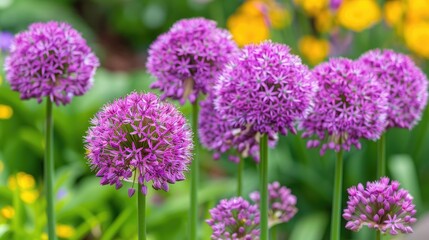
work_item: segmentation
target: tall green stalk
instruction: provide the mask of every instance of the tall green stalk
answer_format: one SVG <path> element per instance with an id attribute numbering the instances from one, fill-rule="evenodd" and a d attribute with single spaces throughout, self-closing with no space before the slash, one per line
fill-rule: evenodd
<path id="1" fill-rule="evenodd" d="M 386 145 L 385 141 L 385 134 L 382 134 L 380 138 L 377 142 L 377 175 L 378 177 L 382 177 L 386 175 L 386 162 L 385 149 Z"/>
<path id="2" fill-rule="evenodd" d="M 376 230 L 376 240 L 381 240 L 381 232 L 378 230 Z"/>
<path id="3" fill-rule="evenodd" d="M 335 169 L 334 189 L 333 198 L 333 202 L 331 218 L 331 240 L 340 240 L 341 234 L 340 236 L 341 214 L 341 208 L 342 192 L 343 170 L 343 154 L 341 149 L 337 154 L 337 159 Z"/>
<path id="4" fill-rule="evenodd" d="M 190 213 L 190 240 L 197 240 L 198 232 L 198 200 L 197 196 L 199 176 L 199 172 L 198 149 L 198 140 L 197 136 L 198 124 L 198 115 L 199 109 L 198 102 L 197 100 L 193 103 L 192 120 L 192 124 L 194 148 L 194 158 L 191 164 L 191 194 L 190 198 L 191 202 Z"/>
<path id="5" fill-rule="evenodd" d="M 138 240 L 146 240 L 146 196 L 142 193 L 141 188 L 142 190 L 142 186 L 139 182 L 137 192 L 138 192 L 137 196 L 138 206 L 137 205 L 138 213 Z"/>
<path id="6" fill-rule="evenodd" d="M 53 125 L 52 106 L 52 102 L 47 96 L 46 101 L 47 101 L 46 110 L 46 123 L 45 128 L 46 126 L 45 147 L 45 158 L 44 169 L 45 191 L 47 202 L 47 212 L 48 234 L 49 240 L 56 240 L 55 225 L 55 221 L 54 194 L 53 184 L 54 176 L 54 170 L 53 147 Z"/>
<path id="7" fill-rule="evenodd" d="M 261 229 L 260 236 L 260 240 L 269 240 L 268 229 L 268 135 L 264 133 L 260 141 L 260 179 L 260 225 Z"/>
<path id="8" fill-rule="evenodd" d="M 243 177 L 244 161 L 244 157 L 243 159 L 240 155 L 239 158 L 239 160 L 237 174 L 237 196 L 242 196 L 242 183 Z"/>

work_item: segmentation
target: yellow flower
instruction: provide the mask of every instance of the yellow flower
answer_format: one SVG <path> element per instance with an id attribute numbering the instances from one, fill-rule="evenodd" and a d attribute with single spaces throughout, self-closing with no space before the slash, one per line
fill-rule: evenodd
<path id="1" fill-rule="evenodd" d="M 15 213 L 15 211 L 13 207 L 11 206 L 7 206 L 3 207 L 0 211 L 0 212 L 3 218 L 8 219 L 10 219 L 14 217 Z"/>
<path id="2" fill-rule="evenodd" d="M 429 0 L 403 0 L 406 1 L 407 13 L 407 20 L 410 21 L 416 21 L 429 20 Z"/>
<path id="3" fill-rule="evenodd" d="M 49 240 L 48 235 L 47 233 L 42 233 L 41 238 L 41 240 Z"/>
<path id="4" fill-rule="evenodd" d="M 32 189 L 35 185 L 35 181 L 33 176 L 24 172 L 18 172 L 16 176 L 16 178 L 18 185 L 20 188 L 25 190 Z"/>
<path id="5" fill-rule="evenodd" d="M 74 227 L 70 226 L 71 225 L 58 224 L 56 227 L 57 236 L 61 238 L 66 238 L 64 239 L 70 238 L 75 234 L 75 230 Z"/>
<path id="6" fill-rule="evenodd" d="M 22 201 L 28 204 L 31 204 L 35 202 L 39 196 L 39 192 L 36 190 L 25 190 L 20 193 L 20 197 Z"/>
<path id="7" fill-rule="evenodd" d="M 354 31 L 359 32 L 370 27 L 379 21 L 381 16 L 380 9 L 375 0 L 345 0 L 341 5 L 338 10 L 338 20 L 340 24 L 346 28 L 350 29 Z"/>
<path id="8" fill-rule="evenodd" d="M 391 1 L 387 1 L 384 6 L 384 15 L 386 23 L 390 26 L 395 26 L 399 24 L 402 20 L 403 14 L 404 13 L 403 8 L 403 4 L 402 0 L 395 0 Z"/>
<path id="9" fill-rule="evenodd" d="M 321 62 L 322 61 L 328 56 L 329 52 L 329 43 L 327 40 L 323 39 L 319 39 L 309 35 L 302 37 L 299 41 L 299 49 L 303 56 L 313 65 L 314 65 Z"/>
<path id="10" fill-rule="evenodd" d="M 269 38 L 269 29 L 265 22 L 263 18 L 258 17 L 254 17 L 242 14 L 234 14 L 228 18 L 227 22 L 227 26 L 237 44 L 241 47 L 247 44 L 254 43 L 258 43 Z"/>
<path id="11" fill-rule="evenodd" d="M 285 26 L 289 25 L 290 21 L 290 17 L 289 13 L 286 9 L 276 6 L 275 6 L 271 8 L 270 9 L 268 13 L 271 25 L 273 28 L 278 29 L 284 28 Z"/>
<path id="12" fill-rule="evenodd" d="M 328 4 L 328 0 L 296 0 L 295 2 L 296 4 L 301 6 L 302 8 L 308 15 L 313 16 L 317 15 L 319 12 L 327 8 Z"/>
<path id="13" fill-rule="evenodd" d="M 331 29 L 333 25 L 333 14 L 327 9 L 325 9 L 317 14 L 315 17 L 315 26 L 318 32 L 329 32 Z"/>
<path id="14" fill-rule="evenodd" d="M 429 44 L 427 44 L 429 41 L 429 23 L 421 21 L 422 22 L 414 22 L 406 23 L 405 27 L 404 28 L 404 36 L 406 44 L 410 50 L 426 58 L 429 58 Z"/>
<path id="15" fill-rule="evenodd" d="M 11 107 L 7 105 L 0 104 L 0 119 L 7 119 L 11 118 L 12 114 L 13 116 L 13 111 Z"/>
<path id="16" fill-rule="evenodd" d="M 247 0 L 238 9 L 236 14 L 248 15 L 250 17 L 254 17 L 263 19 L 266 21 L 265 24 L 269 24 L 274 28 L 279 29 L 285 27 L 290 21 L 290 17 L 288 11 L 275 1 L 273 0 Z"/>

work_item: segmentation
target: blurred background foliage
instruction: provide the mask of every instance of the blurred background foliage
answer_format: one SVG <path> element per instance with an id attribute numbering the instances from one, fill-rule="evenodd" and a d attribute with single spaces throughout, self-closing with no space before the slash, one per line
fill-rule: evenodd
<path id="1" fill-rule="evenodd" d="M 219 26 L 229 29 L 240 46 L 266 39 L 286 43 L 312 67 L 331 56 L 357 57 L 365 51 L 374 48 L 391 48 L 409 54 L 429 74 L 429 0 L 296 0 L 292 1 L 256 0 L 237 1 L 227 0 L 48 0 L 0 0 L 0 31 L 15 33 L 27 28 L 30 23 L 37 21 L 59 20 L 68 22 L 82 33 L 102 61 L 102 66 L 97 72 L 94 87 L 84 96 L 75 98 L 70 105 L 54 108 L 54 123 L 57 210 L 58 214 L 57 234 L 62 239 L 136 239 L 136 198 L 128 199 L 125 187 L 118 191 L 111 187 L 101 187 L 86 163 L 83 139 L 90 120 L 103 105 L 132 91 L 149 91 L 149 84 L 154 81 L 145 71 L 145 60 L 150 43 L 179 19 L 200 16 L 216 20 Z M 34 100 L 20 101 L 18 93 L 12 91 L 4 78 L 4 72 L 0 69 L 0 239 L 48 239 L 44 233 L 45 217 L 42 190 L 44 106 Z M 306 240 L 328 239 L 334 165 L 334 153 L 329 153 L 320 158 L 318 150 L 307 150 L 299 134 L 280 137 L 277 147 L 269 152 L 269 181 L 276 180 L 290 188 L 297 197 L 299 212 L 289 223 L 276 226 L 279 239 Z M 427 215 L 429 207 L 429 141 L 428 133 L 429 113 L 426 108 L 421 121 L 413 130 L 393 129 L 387 133 L 388 174 L 402 183 L 415 198 L 419 219 Z M 169 193 L 149 191 L 148 222 L 149 239 L 186 239 L 189 182 L 185 181 L 172 186 Z M 203 175 L 200 187 L 201 219 L 207 218 L 209 209 L 221 199 L 234 196 L 236 165 L 225 159 L 213 161 L 209 152 L 201 149 Z M 374 181 L 376 174 L 375 167 L 376 149 L 374 142 L 365 141 L 361 150 L 354 149 L 345 155 L 344 189 L 359 182 Z M 244 190 L 245 195 L 258 188 L 257 168 L 252 160 L 246 159 Z M 342 229 L 343 239 L 372 239 L 374 233 L 364 229 L 356 234 Z M 201 221 L 201 239 L 209 239 L 212 230 Z M 185 115 L 190 116 L 191 108 L 187 105 L 178 107 Z M 7 52 L 4 48 L 0 60 L 1 65 Z"/>

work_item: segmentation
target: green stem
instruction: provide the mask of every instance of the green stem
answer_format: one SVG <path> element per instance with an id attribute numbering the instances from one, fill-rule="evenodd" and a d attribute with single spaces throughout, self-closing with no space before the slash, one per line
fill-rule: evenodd
<path id="1" fill-rule="evenodd" d="M 243 177 L 244 161 L 244 157 L 243 159 L 240 155 L 239 158 L 238 168 L 237 179 L 237 196 L 242 196 L 242 181 Z"/>
<path id="2" fill-rule="evenodd" d="M 142 193 L 141 188 L 142 190 L 142 186 L 139 182 L 137 192 L 138 192 L 137 196 L 138 200 L 138 207 L 137 205 L 138 213 L 138 240 L 146 240 L 146 217 L 145 213 L 146 209 L 146 195 Z"/>
<path id="3" fill-rule="evenodd" d="M 381 232 L 377 230 L 376 231 L 376 240 L 381 240 Z"/>
<path id="4" fill-rule="evenodd" d="M 196 100 L 193 104 L 192 120 L 192 124 L 194 148 L 194 158 L 191 164 L 191 194 L 190 199 L 191 197 L 190 218 L 190 240 L 197 240 L 198 232 L 197 234 L 198 226 L 198 201 L 197 196 L 199 176 L 198 146 L 197 129 L 198 123 L 198 114 L 199 110 L 198 101 Z"/>
<path id="5" fill-rule="evenodd" d="M 377 175 L 378 177 L 382 177 L 386 175 L 386 165 L 385 148 L 386 142 L 385 138 L 386 138 L 385 134 L 382 134 L 380 138 L 377 142 L 377 155 L 378 153 L 377 160 Z"/>
<path id="6" fill-rule="evenodd" d="M 52 105 L 52 101 L 47 97 L 46 114 L 46 121 L 45 152 L 44 174 L 45 182 L 45 187 L 47 203 L 47 212 L 48 236 L 50 240 L 56 240 L 55 225 L 55 220 L 54 197 L 53 181 L 54 179 L 54 170 L 53 147 L 53 128 Z"/>
<path id="7" fill-rule="evenodd" d="M 276 240 L 277 238 L 277 228 L 275 224 L 274 226 L 273 226 L 270 228 L 271 240 Z"/>
<path id="8" fill-rule="evenodd" d="M 260 141 L 260 195 L 261 199 L 260 200 L 260 219 L 261 233 L 260 240 L 269 240 L 268 231 L 268 135 L 264 134 Z"/>
<path id="9" fill-rule="evenodd" d="M 337 154 L 337 159 L 335 169 L 334 189 L 333 198 L 333 203 L 331 219 L 331 240 L 340 240 L 340 236 L 341 212 L 342 188 L 343 168 L 343 157 L 342 150 L 340 150 Z"/>

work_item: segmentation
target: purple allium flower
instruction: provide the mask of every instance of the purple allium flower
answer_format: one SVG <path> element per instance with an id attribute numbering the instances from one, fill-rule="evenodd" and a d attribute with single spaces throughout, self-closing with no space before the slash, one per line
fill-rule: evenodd
<path id="1" fill-rule="evenodd" d="M 199 114 L 199 127 L 198 131 L 201 143 L 205 147 L 210 150 L 214 150 L 214 158 L 218 159 L 221 154 L 233 149 L 237 151 L 242 157 L 246 157 L 250 156 L 257 162 L 259 162 L 259 146 L 260 134 L 251 128 L 234 128 L 228 120 L 215 109 L 213 95 L 210 94 L 205 100 L 200 103 L 201 107 Z M 273 148 L 276 144 L 278 139 L 277 133 L 271 132 L 268 134 L 269 146 Z M 233 150 L 229 158 L 232 161 L 238 163 L 239 159 Z"/>
<path id="2" fill-rule="evenodd" d="M 46 23 L 35 23 L 30 25 L 29 29 L 16 35 L 14 40 L 10 49 L 10 55 L 6 58 L 5 67 L 7 78 L 11 85 L 12 89 L 21 93 L 21 98 L 25 99 L 36 98 L 40 103 L 43 97 L 47 96 L 58 105 L 61 103 L 65 105 L 70 102 L 72 97 L 82 95 L 92 86 L 94 73 L 99 64 L 98 60 L 79 33 L 69 25 L 65 23 L 55 22 L 50 22 Z"/>
<path id="3" fill-rule="evenodd" d="M 403 54 L 394 52 L 393 50 L 381 50 L 377 49 L 366 52 L 362 55 L 359 60 L 372 71 L 377 76 L 377 80 L 389 91 L 388 100 L 388 112 L 387 119 L 389 128 L 395 127 L 411 129 L 421 118 L 422 112 L 427 104 L 428 92 L 428 80 L 426 76 L 414 63 L 409 57 Z"/>
<path id="4" fill-rule="evenodd" d="M 92 125 L 89 129 L 85 139 L 90 165 L 98 171 L 96 175 L 101 178 L 101 185 L 115 184 L 117 189 L 122 188 L 122 180 L 135 182 L 135 178 L 142 186 L 141 190 L 145 195 L 147 191 L 146 183 L 152 181 L 152 188 L 168 191 L 168 183 L 174 183 L 185 179 L 184 173 L 188 168 L 192 155 L 192 134 L 184 118 L 172 104 L 161 102 L 156 95 L 150 93 L 144 94 L 132 93 L 125 97 L 105 106 L 91 121 Z M 133 187 L 128 190 L 129 197 L 133 195 L 135 191 Z"/>
<path id="5" fill-rule="evenodd" d="M 335 11 L 339 8 L 342 3 L 343 0 L 330 0 L 329 6 L 331 7 L 329 8 Z"/>
<path id="6" fill-rule="evenodd" d="M 252 205 L 247 201 L 240 197 L 229 199 L 222 199 L 219 204 L 214 208 L 210 210 L 211 219 L 205 221 L 212 227 L 213 231 L 210 239 L 217 240 L 258 240 L 260 232 L 259 227 L 260 216 L 257 205 Z"/>
<path id="7" fill-rule="evenodd" d="M 296 207 L 297 200 L 296 196 L 291 193 L 291 190 L 286 187 L 282 186 L 277 182 L 274 182 L 268 185 L 268 189 L 269 197 L 268 195 L 269 205 L 269 226 L 271 227 L 277 224 L 288 222 L 298 211 Z M 249 194 L 252 201 L 259 205 L 260 201 L 260 193 L 256 191 Z"/>
<path id="8" fill-rule="evenodd" d="M 194 18 L 177 21 L 168 32 L 159 36 L 155 42 L 150 46 L 147 67 L 148 71 L 157 78 L 157 81 L 150 86 L 153 88 L 159 88 L 163 93 L 161 97 L 163 99 L 167 97 L 180 100 L 181 105 L 185 103 L 188 98 L 193 103 L 201 92 L 206 94 L 212 86 L 220 73 L 231 56 L 238 52 L 238 48 L 227 30 L 220 29 L 216 27 L 216 22 L 202 18 Z"/>
<path id="9" fill-rule="evenodd" d="M 359 139 L 364 138 L 374 140 L 379 138 L 383 131 L 386 125 L 387 101 L 387 91 L 375 80 L 375 76 L 369 72 L 360 63 L 344 58 L 331 58 L 329 62 L 323 63 L 315 67 L 313 73 L 318 80 L 320 88 L 315 98 L 315 105 L 314 110 L 299 126 L 304 129 L 303 137 L 309 137 L 313 135 L 316 139 L 308 140 L 307 147 L 316 147 L 323 143 L 320 152 L 322 156 L 328 148 L 337 151 L 344 150 L 349 151 L 352 144 L 358 149 L 361 147 Z"/>
<path id="10" fill-rule="evenodd" d="M 379 181 L 371 182 L 367 182 L 366 187 L 359 183 L 357 187 L 355 186 L 348 189 L 349 196 L 346 209 L 344 211 L 343 216 L 347 221 L 346 228 L 354 231 L 358 231 L 364 225 L 382 232 L 383 233 L 389 233 L 396 236 L 399 232 L 406 233 L 410 233 L 413 231 L 410 225 L 417 221 L 414 217 L 416 212 L 414 204 L 412 202 L 413 198 L 405 189 L 399 189 L 399 182 L 393 181 L 389 184 L 390 180 L 386 177 L 382 177 Z"/>
<path id="11" fill-rule="evenodd" d="M 241 54 L 230 62 L 220 77 L 219 81 L 215 88 L 215 108 L 236 127 L 251 127 L 255 131 L 262 133 L 279 132 L 286 135 L 288 131 L 295 133 L 294 122 L 304 117 L 310 112 L 314 95 L 317 89 L 317 84 L 307 67 L 303 65 L 299 57 L 290 53 L 289 47 L 285 45 L 267 41 L 257 45 L 248 45 L 243 48 Z"/>
<path id="12" fill-rule="evenodd" d="M 14 39 L 14 35 L 12 33 L 8 32 L 0 32 L 0 51 L 8 52 L 12 43 Z"/>

